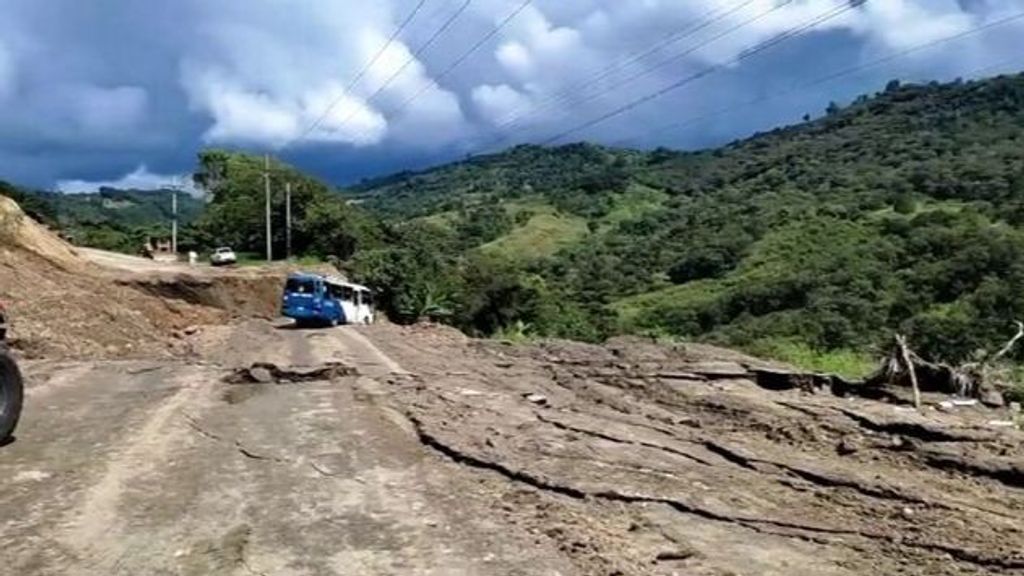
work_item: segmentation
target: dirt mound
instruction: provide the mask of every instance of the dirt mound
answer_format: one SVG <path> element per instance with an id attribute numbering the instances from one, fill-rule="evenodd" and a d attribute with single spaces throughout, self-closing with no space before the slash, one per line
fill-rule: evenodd
<path id="1" fill-rule="evenodd" d="M 74 248 L 25 215 L 13 201 L 0 196 L 0 299 L 8 304 L 11 327 L 10 337 L 14 347 L 29 357 L 74 358 L 110 358 L 177 354 L 184 349 L 174 336 L 176 331 L 191 325 L 222 321 L 224 312 L 207 307 L 160 299 L 102 276 L 97 268 L 81 257 Z"/>
<path id="2" fill-rule="evenodd" d="M 14 201 L 4 196 L 0 196 L 0 248 L 7 250 L 12 249 L 20 249 L 28 251 L 65 270 L 82 270 L 86 265 L 73 247 L 27 216 Z"/>

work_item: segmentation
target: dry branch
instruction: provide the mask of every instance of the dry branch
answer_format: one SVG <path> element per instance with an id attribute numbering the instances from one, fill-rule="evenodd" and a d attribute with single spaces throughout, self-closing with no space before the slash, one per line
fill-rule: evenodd
<path id="1" fill-rule="evenodd" d="M 900 351 L 900 354 L 904 364 L 904 368 L 909 375 L 912 387 L 914 398 L 914 405 L 917 410 L 921 410 L 921 398 L 920 389 L 916 373 L 916 369 L 914 363 L 911 359 L 910 353 L 907 346 L 905 336 L 897 334 L 895 338 Z"/>
<path id="2" fill-rule="evenodd" d="M 957 366 L 926 361 L 910 349 L 905 336 L 896 333 L 891 350 L 876 373 L 867 379 L 865 383 L 869 386 L 893 385 L 913 387 L 915 406 L 920 410 L 921 400 L 920 395 L 922 391 L 952 394 L 964 397 L 983 398 L 986 393 L 993 391 L 994 387 L 989 377 L 990 367 L 1009 354 L 1024 336 L 1024 323 L 1016 321 L 1017 332 L 999 351 L 986 357 L 980 362 L 965 363 Z"/>
<path id="3" fill-rule="evenodd" d="M 986 361 L 988 365 L 998 360 L 1011 351 L 1014 346 L 1024 335 L 1024 324 L 1020 321 L 1014 321 L 1018 328 L 1018 330 L 1014 337 L 1009 340 L 1006 345 L 993 356 L 990 360 Z"/>

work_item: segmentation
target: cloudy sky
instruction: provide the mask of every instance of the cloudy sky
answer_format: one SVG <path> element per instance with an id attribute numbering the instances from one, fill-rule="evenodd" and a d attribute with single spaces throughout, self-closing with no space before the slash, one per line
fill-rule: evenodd
<path id="1" fill-rule="evenodd" d="M 276 154 L 335 183 L 441 162 L 518 143 L 589 140 L 637 146 L 705 147 L 821 112 L 831 100 L 847 101 L 861 93 L 877 91 L 890 77 L 914 81 L 987 75 L 1024 69 L 1024 0 L 856 0 L 758 0 L 187 0 L 6 0 L 0 27 L 0 178 L 31 186 L 79 191 L 110 183 L 155 187 L 191 170 L 196 151 L 212 145 Z M 823 84 L 815 80 L 894 54 L 903 56 Z M 787 34 L 813 21 L 819 23 L 800 35 Z"/>

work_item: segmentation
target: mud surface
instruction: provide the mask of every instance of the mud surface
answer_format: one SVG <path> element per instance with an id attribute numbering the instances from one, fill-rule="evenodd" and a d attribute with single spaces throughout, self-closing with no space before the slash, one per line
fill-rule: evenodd
<path id="1" fill-rule="evenodd" d="M 199 329 L 181 337 L 188 352 L 178 359 L 105 362 L 33 361 L 24 366 L 29 381 L 23 425 L 15 443 L 0 449 L 0 566 L 13 574 L 231 574 L 731 575 L 750 574 L 1024 574 L 1024 542 L 1021 431 L 995 424 L 1008 414 L 975 406 L 918 414 L 897 403 L 836 396 L 824 389 L 778 386 L 770 365 L 734 353 L 705 347 L 669 348 L 632 340 L 601 347 L 564 343 L 518 346 L 476 341 L 444 328 L 379 326 L 304 331 L 265 321 L 251 320 Z"/>
<path id="2" fill-rule="evenodd" d="M 603 347 L 564 343 L 520 347 L 474 341 L 442 329 L 372 327 L 368 335 L 415 374 L 391 379 L 392 402 L 406 412 L 423 444 L 453 463 L 508 482 L 492 497 L 505 522 L 536 531 L 545 543 L 560 548 L 581 572 L 595 574 L 1024 574 L 1024 504 L 1021 433 L 1001 426 L 1008 414 L 973 406 L 946 413 L 930 408 L 921 415 L 902 405 L 815 391 L 766 389 L 762 375 L 774 367 L 741 355 L 701 346 L 667 348 L 629 339 Z"/>

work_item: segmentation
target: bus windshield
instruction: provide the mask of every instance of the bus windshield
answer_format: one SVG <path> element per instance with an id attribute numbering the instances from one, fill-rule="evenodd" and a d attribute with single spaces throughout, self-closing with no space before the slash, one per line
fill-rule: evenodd
<path id="1" fill-rule="evenodd" d="M 286 283 L 285 289 L 287 293 L 308 294 L 315 294 L 315 283 L 312 279 L 289 278 Z"/>

